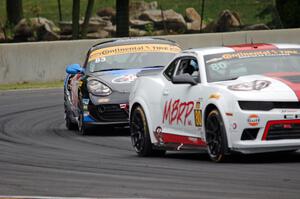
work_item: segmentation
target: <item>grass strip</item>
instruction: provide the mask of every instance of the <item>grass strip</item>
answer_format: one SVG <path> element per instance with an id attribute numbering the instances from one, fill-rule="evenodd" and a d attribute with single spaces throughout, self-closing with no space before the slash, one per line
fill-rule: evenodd
<path id="1" fill-rule="evenodd" d="M 26 89 L 31 89 L 48 88 L 58 88 L 63 87 L 63 81 L 61 80 L 62 81 L 46 82 L 28 82 L 18 83 L 4 84 L 0 84 L 0 90 L 9 90 Z"/>

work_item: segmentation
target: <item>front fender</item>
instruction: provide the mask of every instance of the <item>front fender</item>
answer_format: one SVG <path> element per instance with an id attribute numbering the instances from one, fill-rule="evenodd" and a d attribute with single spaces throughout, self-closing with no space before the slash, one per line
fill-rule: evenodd
<path id="1" fill-rule="evenodd" d="M 205 117 L 208 113 L 210 105 L 212 105 L 216 107 L 220 113 L 222 117 L 226 131 L 226 134 L 228 143 L 228 147 L 232 147 L 231 138 L 232 128 L 232 124 L 234 121 L 233 116 L 235 108 L 234 109 L 234 104 L 233 100 L 227 100 L 227 98 L 223 97 L 223 99 L 221 94 L 220 98 L 217 99 L 213 98 L 208 99 L 204 111 L 203 124 L 205 124 L 206 117 L 205 119 Z M 205 129 L 204 127 L 204 131 L 205 133 Z"/>
<path id="2" fill-rule="evenodd" d="M 132 109 L 133 107 L 138 104 L 140 106 L 141 106 L 146 116 L 147 124 L 148 124 L 148 128 L 152 144 L 153 143 L 155 142 L 155 138 L 153 133 L 154 131 L 153 125 L 152 125 L 153 123 L 150 110 L 148 105 L 145 100 L 142 99 L 144 98 L 138 97 L 137 98 L 135 98 L 134 102 L 133 100 L 130 106 L 130 119 L 131 121 L 131 117 Z"/>

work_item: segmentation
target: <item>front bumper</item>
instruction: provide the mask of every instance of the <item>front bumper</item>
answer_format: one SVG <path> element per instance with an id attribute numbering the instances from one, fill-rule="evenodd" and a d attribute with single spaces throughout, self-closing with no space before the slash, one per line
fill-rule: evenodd
<path id="1" fill-rule="evenodd" d="M 300 149 L 300 109 L 275 109 L 270 111 L 248 111 L 240 110 L 236 111 L 231 118 L 228 118 L 229 123 L 229 127 L 227 130 L 227 135 L 229 139 L 230 147 L 233 151 L 236 151 L 244 153 L 257 153 L 279 151 L 291 150 L 295 150 Z"/>
<path id="2" fill-rule="evenodd" d="M 111 124 L 111 125 L 116 124 L 127 124 L 129 123 L 128 118 L 128 104 L 124 103 L 122 104 L 103 104 L 97 105 L 89 104 L 88 107 L 88 111 L 84 114 L 88 114 L 90 118 L 88 118 L 93 120 L 92 122 L 90 119 L 89 123 L 94 124 L 102 125 L 106 125 Z"/>
<path id="3" fill-rule="evenodd" d="M 117 93 L 111 95 L 107 97 L 102 97 L 94 96 L 90 94 L 89 96 L 90 98 L 83 99 L 82 102 L 83 106 L 84 122 L 87 125 L 107 125 L 122 126 L 126 126 L 129 124 L 128 101 L 128 93 L 120 94 L 122 93 Z"/>

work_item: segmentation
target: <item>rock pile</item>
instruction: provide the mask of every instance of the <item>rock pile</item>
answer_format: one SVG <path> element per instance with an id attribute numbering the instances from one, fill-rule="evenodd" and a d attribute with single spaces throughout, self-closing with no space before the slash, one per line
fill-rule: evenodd
<path id="1" fill-rule="evenodd" d="M 130 17 L 129 21 L 130 27 L 130 36 L 162 35 L 163 34 L 194 33 L 205 32 L 224 32 L 242 30 L 251 30 L 270 29 L 265 24 L 243 25 L 240 18 L 239 14 L 233 11 L 227 10 L 220 11 L 218 18 L 206 25 L 203 20 L 201 23 L 201 15 L 193 8 L 186 8 L 184 16 L 171 9 L 163 10 L 158 7 L 157 1 L 148 2 L 140 1 L 133 1 L 130 5 Z M 15 26 L 15 41 L 20 41 L 47 40 L 47 41 L 63 39 L 72 39 L 72 21 L 63 21 L 59 22 L 59 28 L 51 21 L 45 18 L 40 17 L 38 18 L 23 19 Z M 89 39 L 104 38 L 116 36 L 116 27 L 115 23 L 116 19 L 116 12 L 114 8 L 108 7 L 97 10 L 97 16 L 90 18 L 87 33 L 87 38 Z M 0 30 L 0 41 L 6 35 Z M 82 28 L 83 19 L 79 21 Z"/>

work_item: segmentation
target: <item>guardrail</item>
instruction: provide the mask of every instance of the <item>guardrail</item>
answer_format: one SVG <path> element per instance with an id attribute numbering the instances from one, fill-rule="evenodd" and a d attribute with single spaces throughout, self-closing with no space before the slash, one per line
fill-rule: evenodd
<path id="1" fill-rule="evenodd" d="M 29 82 L 33 82 L 37 81 L 42 82 L 61 80 L 65 77 L 65 66 L 72 63 L 83 63 L 87 51 L 92 45 L 109 39 L 102 39 L 100 40 L 87 40 L 65 41 L 48 42 L 28 43 L 4 44 L 0 44 L 0 84 L 8 83 Z M 300 29 L 283 29 L 281 30 L 247 31 L 240 32 L 220 33 L 198 34 L 179 35 L 161 36 L 164 38 L 172 39 L 180 44 L 185 49 L 190 48 L 225 45 L 247 43 L 252 41 L 256 43 L 264 42 L 273 43 L 295 43 L 300 44 Z"/>

